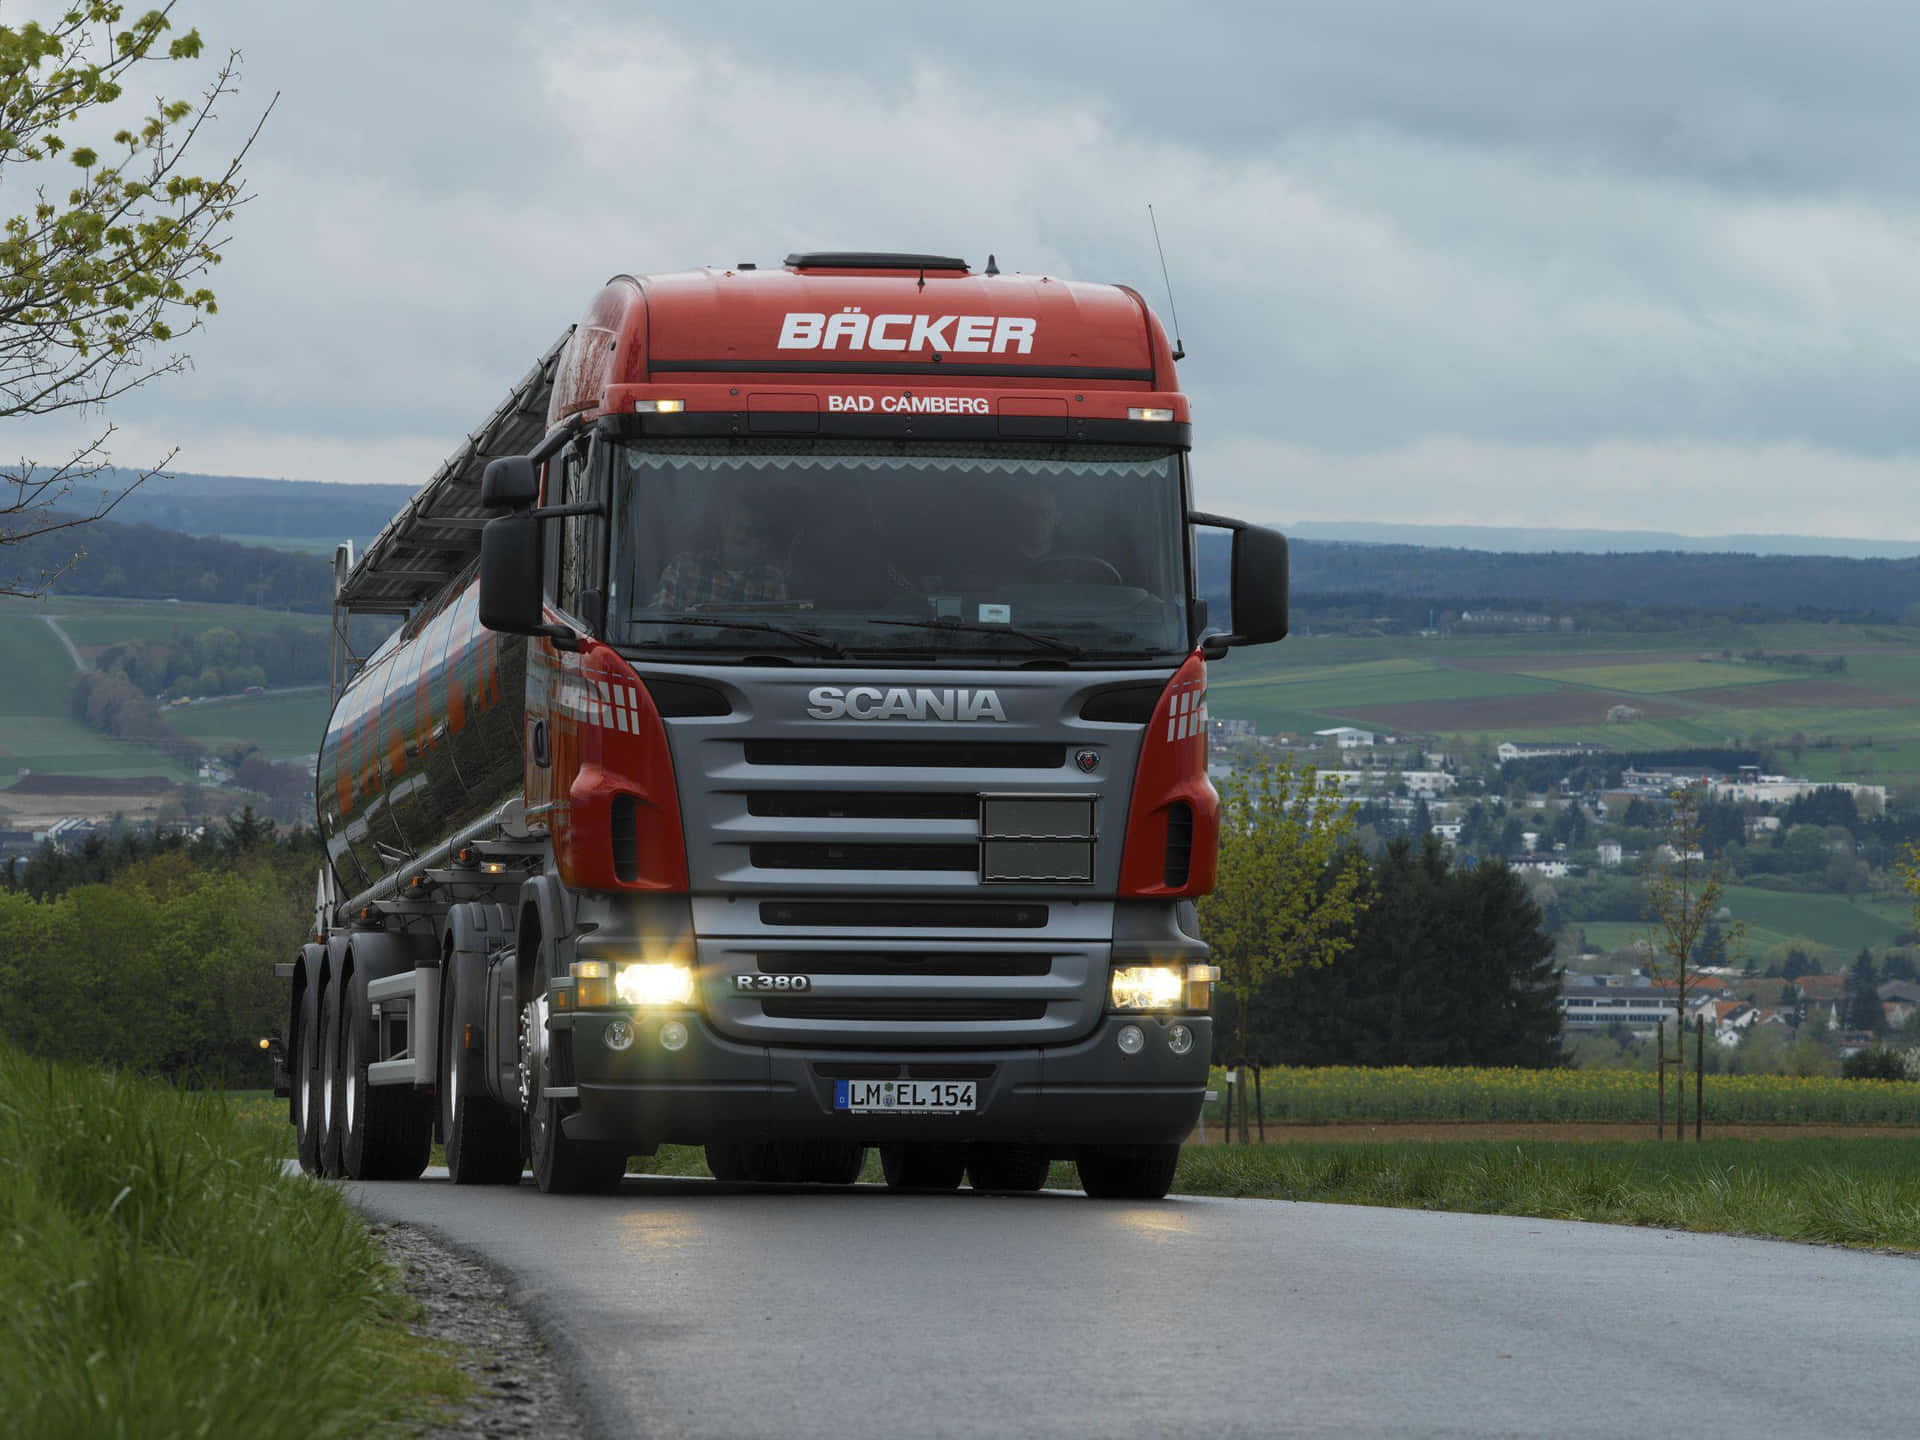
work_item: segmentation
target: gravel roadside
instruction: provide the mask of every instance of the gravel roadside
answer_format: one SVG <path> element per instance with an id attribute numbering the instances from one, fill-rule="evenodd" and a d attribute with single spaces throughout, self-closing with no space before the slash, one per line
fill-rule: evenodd
<path id="1" fill-rule="evenodd" d="M 456 1363 L 475 1383 L 475 1393 L 465 1406 L 446 1412 L 437 1425 L 421 1433 L 425 1440 L 462 1440 L 466 1437 L 570 1437 L 588 1434 L 587 1421 L 568 1391 L 549 1347 L 511 1302 L 506 1284 L 486 1267 L 450 1249 L 415 1226 L 373 1224 L 370 1228 L 426 1313 L 412 1328 L 419 1334 L 450 1345 Z"/>

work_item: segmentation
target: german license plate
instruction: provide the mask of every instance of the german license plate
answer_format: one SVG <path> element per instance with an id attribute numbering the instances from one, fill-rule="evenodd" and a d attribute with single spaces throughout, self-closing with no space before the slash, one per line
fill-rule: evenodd
<path id="1" fill-rule="evenodd" d="M 835 1109 L 849 1113 L 932 1114 L 971 1114 L 976 1109 L 976 1083 L 972 1081 L 840 1080 L 835 1082 Z"/>

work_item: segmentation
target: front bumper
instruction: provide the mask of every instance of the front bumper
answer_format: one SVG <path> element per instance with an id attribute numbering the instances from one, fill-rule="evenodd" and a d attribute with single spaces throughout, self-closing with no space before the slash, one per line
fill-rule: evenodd
<path id="1" fill-rule="evenodd" d="M 609 1050 L 601 1038 L 608 1022 L 625 1014 L 588 1012 L 553 1018 L 552 1029 L 568 1031 L 578 1109 L 562 1122 L 570 1139 L 626 1142 L 638 1154 L 661 1144 L 827 1140 L 878 1143 L 921 1141 L 1022 1143 L 1060 1151 L 1076 1145 L 1180 1143 L 1192 1132 L 1204 1099 L 1213 1028 L 1210 1016 L 1105 1016 L 1085 1040 L 1058 1046 L 996 1050 L 842 1050 L 754 1046 L 721 1038 L 695 1013 L 633 1015 L 634 1043 L 624 1051 Z M 884 1077 L 888 1066 L 894 1078 L 976 1081 L 976 1111 L 969 1115 L 856 1115 L 834 1109 L 836 1079 Z M 1128 1023 L 1140 1025 L 1147 1041 L 1138 1055 L 1122 1054 L 1114 1033 Z M 689 1032 L 686 1047 L 671 1053 L 659 1043 L 662 1024 L 678 1018 Z M 1186 1024 L 1197 1042 L 1184 1057 L 1173 1054 L 1166 1037 L 1174 1023 Z"/>

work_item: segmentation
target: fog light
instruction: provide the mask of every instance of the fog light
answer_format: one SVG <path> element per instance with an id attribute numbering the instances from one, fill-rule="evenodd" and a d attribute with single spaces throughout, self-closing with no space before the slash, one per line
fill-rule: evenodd
<path id="1" fill-rule="evenodd" d="M 667 1022 L 661 1026 L 659 1037 L 663 1048 L 670 1052 L 677 1052 L 683 1049 L 688 1041 L 688 1031 L 684 1024 L 676 1020 Z"/>
<path id="2" fill-rule="evenodd" d="M 630 1048 L 634 1040 L 634 1032 L 631 1023 L 623 1019 L 614 1019 L 603 1029 L 603 1043 L 611 1050 L 618 1052 Z"/>
<path id="3" fill-rule="evenodd" d="M 1116 1038 L 1118 1046 L 1122 1053 L 1128 1055 L 1138 1054 L 1144 1046 L 1144 1034 L 1140 1026 L 1129 1024 L 1120 1028 Z"/>
<path id="4" fill-rule="evenodd" d="M 1192 1050 L 1194 1043 L 1193 1035 L 1189 1028 L 1183 1025 L 1175 1025 L 1168 1033 L 1168 1047 L 1175 1056 L 1184 1056 Z"/>

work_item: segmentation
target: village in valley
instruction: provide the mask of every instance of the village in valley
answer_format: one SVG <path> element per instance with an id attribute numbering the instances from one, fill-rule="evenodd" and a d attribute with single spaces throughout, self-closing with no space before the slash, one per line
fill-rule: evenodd
<path id="1" fill-rule="evenodd" d="M 1848 1057 L 1876 1046 L 1920 1045 L 1920 973 L 1912 908 L 1891 867 L 1899 849 L 1897 812 L 1909 797 L 1885 785 L 1774 773 L 1754 764 L 1655 763 L 1588 740 L 1448 739 L 1344 725 L 1263 735 L 1249 719 L 1210 718 L 1211 772 L 1217 780 L 1266 761 L 1308 766 L 1356 807 L 1360 844 L 1376 850 L 1398 835 L 1442 845 L 1457 865 L 1502 861 L 1524 876 L 1558 948 L 1564 1051 L 1583 1065 L 1650 1063 L 1662 1027 L 1672 1047 L 1678 982 L 1660 960 L 1661 941 L 1643 890 L 1647 866 L 1676 858 L 1665 829 L 1676 792 L 1694 789 L 1701 819 L 1700 870 L 1716 870 L 1726 889 L 1688 968 L 1684 1009 L 1688 1031 L 1705 1026 L 1710 1069 L 1830 1073 Z"/>

